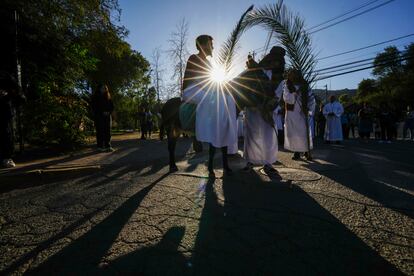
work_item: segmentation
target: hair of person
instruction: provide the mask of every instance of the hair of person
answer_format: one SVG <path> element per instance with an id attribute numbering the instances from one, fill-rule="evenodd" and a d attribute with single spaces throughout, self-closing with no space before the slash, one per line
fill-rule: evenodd
<path id="1" fill-rule="evenodd" d="M 196 46 L 197 50 L 201 51 L 201 46 L 207 45 L 208 42 L 213 40 L 212 36 L 208 35 L 201 35 L 196 38 Z"/>
<path id="2" fill-rule="evenodd" d="M 103 88 L 104 90 L 104 97 L 106 100 L 110 100 L 111 99 L 111 95 L 108 87 L 106 84 L 102 84 L 98 86 L 98 93 L 100 93 Z"/>

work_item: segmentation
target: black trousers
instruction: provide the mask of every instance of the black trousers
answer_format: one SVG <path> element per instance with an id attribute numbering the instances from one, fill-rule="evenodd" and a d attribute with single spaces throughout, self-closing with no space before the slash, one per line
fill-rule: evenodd
<path id="1" fill-rule="evenodd" d="M 12 118 L 8 119 L 2 118 L 0 118 L 0 159 L 11 159 L 14 151 L 14 137 L 13 122 Z"/>
<path id="2" fill-rule="evenodd" d="M 213 162 L 216 149 L 212 144 L 209 144 L 209 155 L 208 166 L 209 170 L 212 170 L 213 168 Z M 222 154 L 223 169 L 228 169 L 228 162 L 227 151 L 227 147 L 223 147 L 221 148 Z"/>
<path id="3" fill-rule="evenodd" d="M 96 134 L 97 146 L 103 148 L 109 147 L 112 145 L 110 144 L 111 138 L 111 116 L 97 116 L 95 119 Z"/>
<path id="4" fill-rule="evenodd" d="M 387 140 L 389 141 L 393 139 L 394 133 L 393 125 L 387 122 L 380 122 L 381 132 L 381 140 Z"/>
<path id="5" fill-rule="evenodd" d="M 279 146 L 283 146 L 284 144 L 284 130 L 282 129 L 278 129 L 277 138 L 278 140 L 278 144 Z"/>

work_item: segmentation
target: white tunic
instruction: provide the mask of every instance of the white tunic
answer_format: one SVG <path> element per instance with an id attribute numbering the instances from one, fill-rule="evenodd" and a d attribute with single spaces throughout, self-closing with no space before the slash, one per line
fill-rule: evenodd
<path id="1" fill-rule="evenodd" d="M 218 88 L 217 89 L 205 88 L 193 88 L 195 87 L 184 90 L 183 97 L 186 101 L 197 104 L 196 115 L 196 137 L 198 141 L 210 143 L 217 148 L 225 147 L 226 146 L 230 148 L 230 153 L 234 153 L 234 147 L 237 146 L 237 133 L 236 110 L 235 102 L 232 96 Z"/>
<path id="2" fill-rule="evenodd" d="M 299 93 L 294 92 L 290 93 L 285 81 L 284 80 L 283 98 L 286 104 L 294 104 L 294 108 L 292 111 L 286 110 L 285 113 L 285 133 L 284 145 L 285 149 L 295 152 L 308 152 L 307 137 L 309 134 L 310 148 L 311 150 L 313 148 L 313 144 L 312 137 L 310 128 L 308 134 L 306 132 L 306 120 L 305 116 L 302 111 L 301 106 L 301 97 Z M 314 96 L 311 90 L 309 90 L 308 95 L 309 95 L 308 108 L 310 114 L 313 114 L 316 104 Z"/>
<path id="3" fill-rule="evenodd" d="M 259 165 L 271 164 L 277 161 L 278 144 L 276 127 L 271 125 L 263 120 L 260 110 L 253 108 L 246 108 L 245 119 L 244 155 L 244 157 L 248 162 Z M 283 90 L 282 82 L 275 91 L 275 97 L 280 100 Z M 270 78 L 272 73 L 267 72 L 266 73 Z"/>
<path id="4" fill-rule="evenodd" d="M 325 133 L 325 140 L 330 141 L 342 141 L 343 139 L 341 120 L 341 116 L 344 111 L 342 104 L 341 105 L 338 101 L 334 101 L 336 102 L 326 104 L 323 109 L 323 113 L 326 118 Z M 335 115 L 328 115 L 329 113 L 333 113 Z"/>

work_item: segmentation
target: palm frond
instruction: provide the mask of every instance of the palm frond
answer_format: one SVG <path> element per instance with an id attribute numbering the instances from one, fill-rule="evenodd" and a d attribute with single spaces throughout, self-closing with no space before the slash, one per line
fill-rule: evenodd
<path id="1" fill-rule="evenodd" d="M 246 29 L 247 25 L 244 24 L 244 20 L 246 16 L 250 12 L 253 10 L 254 6 L 255 5 L 251 5 L 243 14 L 238 22 L 236 26 L 233 30 L 230 36 L 223 45 L 219 53 L 219 57 L 218 59 L 220 64 L 225 68 L 226 72 L 228 72 L 232 64 L 233 58 L 235 54 L 237 48 L 237 44 L 242 34 Z"/>
<path id="2" fill-rule="evenodd" d="M 305 82 L 301 89 L 301 105 L 303 114 L 307 120 L 305 120 L 307 133 L 309 133 L 308 106 L 309 100 L 308 90 L 311 84 L 316 78 L 315 68 L 316 64 L 316 58 L 312 48 L 310 36 L 305 29 L 304 20 L 297 14 L 292 13 L 283 3 L 283 0 L 279 0 L 276 4 L 264 6 L 251 12 L 246 15 L 242 27 L 247 28 L 258 25 L 263 26 L 274 34 L 280 43 L 285 49 L 289 60 L 292 67 L 300 72 Z M 310 155 L 310 138 L 307 134 L 307 141 L 308 151 Z"/>
<path id="3" fill-rule="evenodd" d="M 292 13 L 283 3 L 283 0 L 279 0 L 276 4 L 268 5 L 254 10 L 246 15 L 242 27 L 247 28 L 259 25 L 273 32 L 279 42 L 285 49 L 291 65 L 295 69 L 299 70 L 302 74 L 305 80 L 310 83 L 315 79 L 316 75 L 314 70 L 316 65 L 316 57 L 313 51 L 309 34 L 306 32 L 305 27 L 304 20 L 297 14 Z"/>

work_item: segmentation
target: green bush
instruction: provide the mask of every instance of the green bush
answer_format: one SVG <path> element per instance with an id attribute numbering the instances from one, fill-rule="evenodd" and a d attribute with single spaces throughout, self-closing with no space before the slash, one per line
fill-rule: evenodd
<path id="1" fill-rule="evenodd" d="M 41 145 L 58 144 L 64 147 L 72 147 L 83 143 L 86 135 L 86 130 L 91 128 L 92 122 L 88 117 L 88 104 L 77 95 L 54 96 L 49 90 L 44 89 L 37 99 L 29 100 L 23 109 L 23 123 L 25 140 L 31 144 Z"/>

